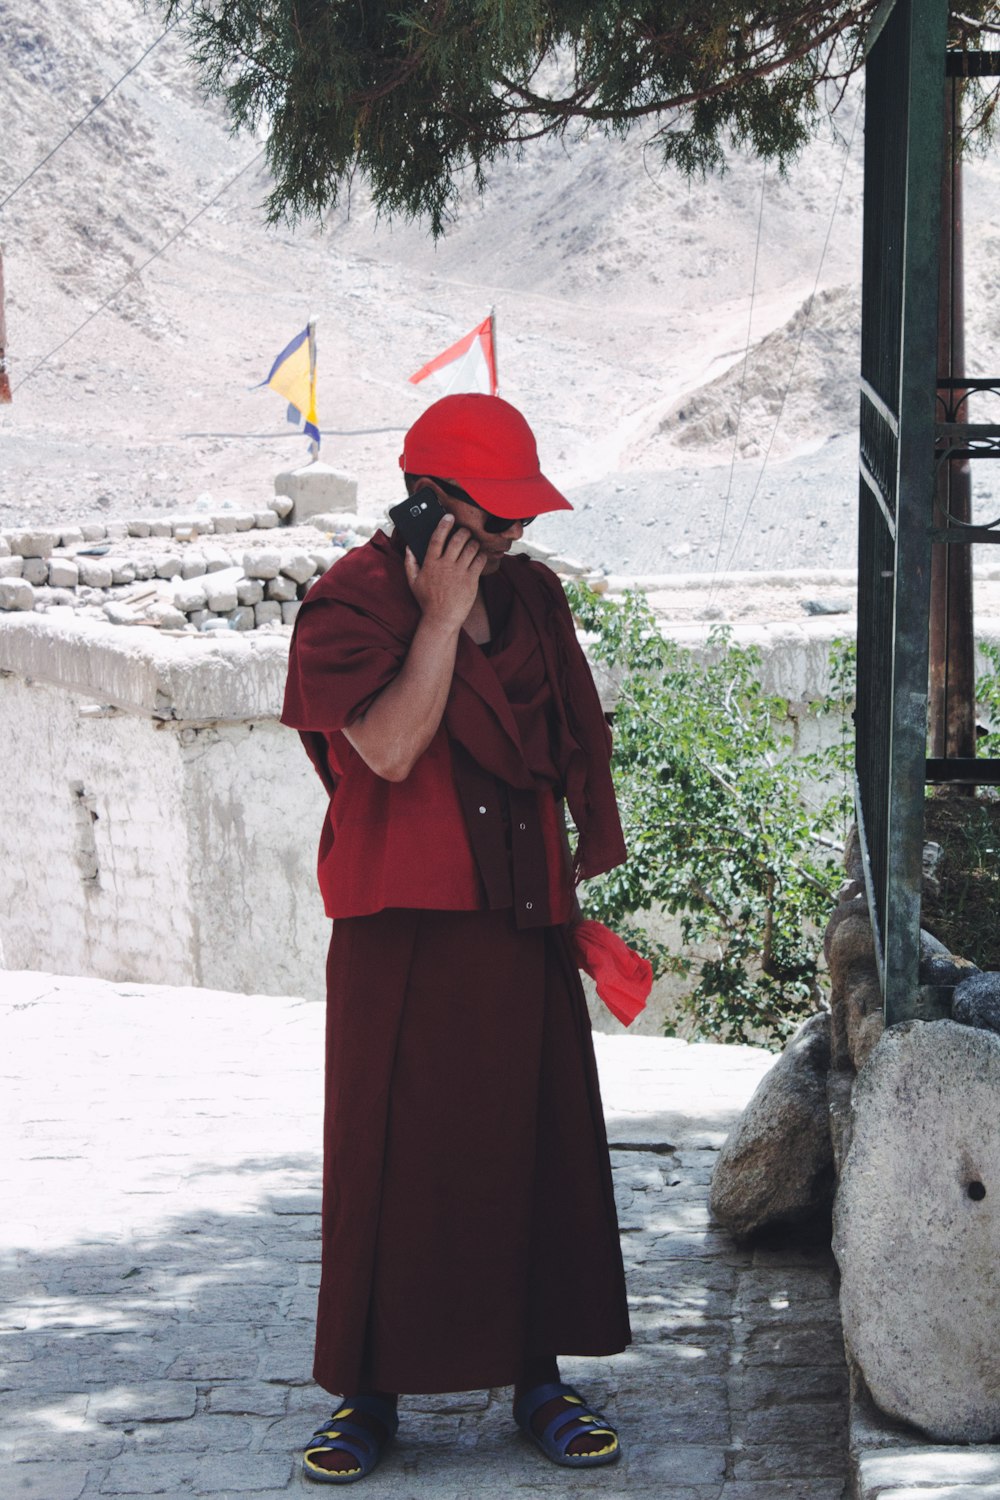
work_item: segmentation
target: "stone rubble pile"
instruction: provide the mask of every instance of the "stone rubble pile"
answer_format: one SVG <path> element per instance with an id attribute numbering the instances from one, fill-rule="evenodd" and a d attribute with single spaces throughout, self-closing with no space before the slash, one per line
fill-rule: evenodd
<path id="1" fill-rule="evenodd" d="M 0 532 L 0 611 L 40 611 L 67 609 L 119 625 L 146 625 L 173 632 L 245 631 L 290 628 L 309 586 L 348 550 L 364 542 L 378 527 L 350 511 L 314 515 L 303 526 L 291 524 L 292 500 L 277 494 L 263 511 L 238 511 L 89 523 L 68 527 L 37 527 Z M 525 550 L 564 572 L 583 573 L 583 566 L 555 557 L 549 549 L 529 545 Z"/>
<path id="2" fill-rule="evenodd" d="M 288 520 L 293 502 L 277 495 L 262 512 L 223 511 L 217 514 L 87 523 L 62 529 L 37 527 L 0 533 L 0 611 L 66 609 L 122 625 L 141 624 L 173 631 L 249 630 L 292 625 L 307 587 L 340 556 L 369 537 L 375 526 L 350 513 L 312 517 L 308 526 L 285 530 L 280 541 L 273 532 Z"/>

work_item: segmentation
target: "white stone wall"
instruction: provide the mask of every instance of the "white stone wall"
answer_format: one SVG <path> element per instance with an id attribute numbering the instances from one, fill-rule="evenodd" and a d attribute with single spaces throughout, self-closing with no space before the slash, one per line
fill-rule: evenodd
<path id="1" fill-rule="evenodd" d="M 0 621 L 0 735 L 7 750 L 8 773 L 0 783 L 0 855 L 3 872 L 0 935 L 5 966 L 155 983 L 188 984 L 235 991 L 322 996 L 329 929 L 315 883 L 315 858 L 326 798 L 295 734 L 278 725 L 288 638 L 261 635 L 166 638 L 153 631 L 50 615 L 10 616 Z M 845 628 L 840 621 L 737 632 L 762 646 L 768 689 L 792 700 L 792 730 L 805 703 L 823 693 L 829 640 Z M 657 1032 L 677 982 L 663 981 L 634 1031 Z M 595 1022 L 608 1030 L 618 1026 L 595 1000 Z M 684 642 L 696 647 L 706 632 L 685 627 Z"/>
<path id="2" fill-rule="evenodd" d="M 0 858 L 3 872 L 0 943 L 4 966 L 127 980 L 228 988 L 242 992 L 321 995 L 329 930 L 315 883 L 315 853 L 325 806 L 325 794 L 294 733 L 277 724 L 288 639 L 164 640 L 153 632 L 25 615 L 0 626 L 0 734 L 7 772 L 0 782 Z"/>
<path id="3" fill-rule="evenodd" d="M 189 863 L 189 834 L 184 812 L 183 775 L 174 735 L 156 733 L 152 721 L 132 715 L 102 712 L 90 701 L 52 686 L 8 676 L 0 684 L 0 722 L 6 771 L 0 781 L 0 818 L 4 891 L 0 921 L 5 963 L 10 968 L 49 968 L 63 973 L 180 984 L 196 982 L 192 958 L 193 914 L 187 882 L 179 876 Z"/>

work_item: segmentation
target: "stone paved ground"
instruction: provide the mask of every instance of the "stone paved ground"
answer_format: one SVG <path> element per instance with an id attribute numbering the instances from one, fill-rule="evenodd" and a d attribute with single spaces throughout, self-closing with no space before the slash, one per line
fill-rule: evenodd
<path id="1" fill-rule="evenodd" d="M 48 1500 L 155 1495 L 261 1500 L 324 1493 L 298 1477 L 297 1450 L 330 1403 L 307 1379 L 318 1259 L 321 1007 L 307 1002 L 4 972 L 0 977 L 0 1093 L 4 1122 L 1 1186 L 4 1309 L 0 1321 L 0 1496 Z M 715 1151 L 771 1059 L 761 1052 L 624 1036 L 597 1038 L 614 1158 L 635 1334 L 632 1350 L 615 1360 L 567 1360 L 563 1369 L 620 1422 L 627 1455 L 615 1468 L 574 1475 L 549 1464 L 511 1430 L 507 1391 L 407 1399 L 399 1441 L 362 1493 L 443 1500 L 510 1494 L 524 1500 L 596 1494 L 608 1500 L 842 1500 L 846 1476 L 844 1372 L 832 1257 L 824 1247 L 739 1248 L 708 1224 L 706 1194 Z"/>

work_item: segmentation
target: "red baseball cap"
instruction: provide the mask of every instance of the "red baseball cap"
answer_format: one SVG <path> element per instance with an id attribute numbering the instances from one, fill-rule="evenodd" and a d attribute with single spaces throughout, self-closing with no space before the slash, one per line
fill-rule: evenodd
<path id="1" fill-rule="evenodd" d="M 399 466 L 407 473 L 453 480 L 489 513 L 511 520 L 573 507 L 541 473 L 535 438 L 525 418 L 513 405 L 496 396 L 469 393 L 445 396 L 433 404 L 420 416 L 406 434 Z"/>

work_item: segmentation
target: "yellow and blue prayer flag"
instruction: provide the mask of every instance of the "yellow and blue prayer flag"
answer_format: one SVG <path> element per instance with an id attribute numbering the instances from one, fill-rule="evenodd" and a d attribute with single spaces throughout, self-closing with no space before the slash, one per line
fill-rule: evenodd
<path id="1" fill-rule="evenodd" d="M 321 439 L 316 410 L 316 349 L 315 322 L 311 322 L 298 334 L 275 359 L 269 374 L 261 384 L 272 387 L 288 401 L 288 420 L 297 424 L 300 418 L 304 419 L 304 431 L 317 452 Z"/>

